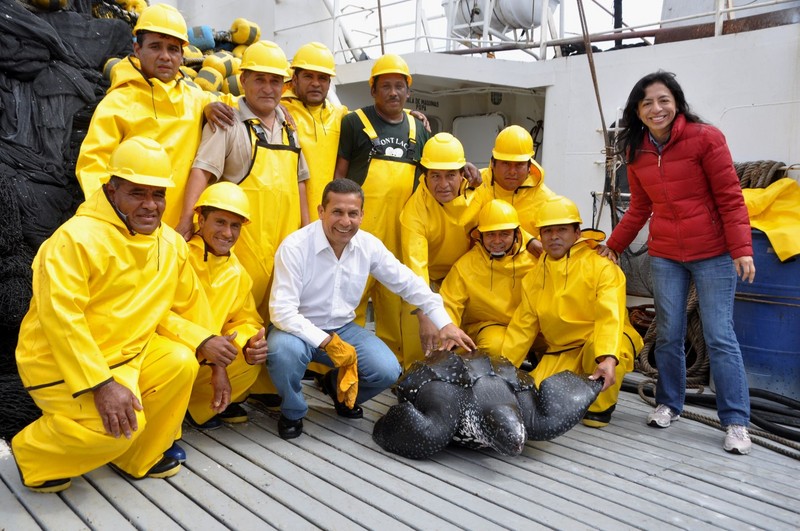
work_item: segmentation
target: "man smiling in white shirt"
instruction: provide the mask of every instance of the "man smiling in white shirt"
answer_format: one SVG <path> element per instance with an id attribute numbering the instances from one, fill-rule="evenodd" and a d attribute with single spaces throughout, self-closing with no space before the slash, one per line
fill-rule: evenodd
<path id="1" fill-rule="evenodd" d="M 302 434 L 302 420 L 308 409 L 302 390 L 301 381 L 308 362 L 315 361 L 342 368 L 327 373 L 322 388 L 331 396 L 338 415 L 350 418 L 360 418 L 363 410 L 357 405 L 375 396 L 395 382 L 402 371 L 394 353 L 377 337 L 352 321 L 370 275 L 411 304 L 422 309 L 440 330 L 440 348 L 449 349 L 457 345 L 467 350 L 476 348 L 471 339 L 450 320 L 443 306 L 441 297 L 431 291 L 424 281 L 394 257 L 377 238 L 359 229 L 363 215 L 363 192 L 358 184 L 348 179 L 337 179 L 329 183 L 323 192 L 322 205 L 318 207 L 319 220 L 289 235 L 277 250 L 270 305 L 271 326 L 268 337 L 269 352 L 267 363 L 273 382 L 282 398 L 281 415 L 278 426 L 280 436 L 286 440 Z"/>

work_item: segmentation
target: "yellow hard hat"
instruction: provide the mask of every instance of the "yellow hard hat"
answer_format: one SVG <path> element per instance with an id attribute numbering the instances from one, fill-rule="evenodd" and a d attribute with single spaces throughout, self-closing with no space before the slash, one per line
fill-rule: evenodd
<path id="1" fill-rule="evenodd" d="M 536 215 L 536 228 L 555 225 L 564 225 L 576 223 L 581 224 L 582 220 L 578 209 L 574 202 L 563 196 L 556 196 L 547 200 L 539 209 Z"/>
<path id="2" fill-rule="evenodd" d="M 498 160 L 519 162 L 524 161 L 530 161 L 535 154 L 533 144 L 533 140 L 529 132 L 523 128 L 517 125 L 512 125 L 504 129 L 497 135 L 492 153 L 494 159 Z"/>
<path id="3" fill-rule="evenodd" d="M 107 170 L 108 174 L 101 182 L 107 182 L 112 175 L 122 178 L 131 182 L 143 185 L 168 188 L 176 186 L 172 179 L 172 166 L 169 156 L 161 145 L 154 140 L 146 137 L 132 137 L 122 141 L 111 154 Z"/>
<path id="4" fill-rule="evenodd" d="M 494 199 L 482 207 L 479 216 L 478 232 L 487 232 L 505 230 L 512 230 L 519 227 L 520 223 L 517 211 L 511 204 L 502 200 Z"/>
<path id="5" fill-rule="evenodd" d="M 238 185 L 228 181 L 222 181 L 209 186 L 204 190 L 195 204 L 195 211 L 199 213 L 202 207 L 211 207 L 231 212 L 244 218 L 243 224 L 250 223 L 250 207 L 248 198 L 246 194 Z"/>
<path id="6" fill-rule="evenodd" d="M 175 7 L 165 4 L 155 4 L 146 8 L 139 17 L 137 22 L 133 30 L 133 34 L 137 35 L 139 31 L 148 31 L 168 35 L 176 38 L 182 41 L 185 46 L 189 43 L 186 23 L 183 17 Z"/>
<path id="7" fill-rule="evenodd" d="M 271 41 L 262 40 L 248 46 L 242 55 L 241 71 L 248 70 L 279 75 L 283 77 L 287 77 L 289 64 L 283 51 L 277 44 Z"/>
<path id="8" fill-rule="evenodd" d="M 466 164 L 465 156 L 463 147 L 460 141 L 451 134 L 443 132 L 435 135 L 426 142 L 423 149 L 420 164 L 425 168 L 429 170 L 454 170 L 463 168 Z"/>
<path id="9" fill-rule="evenodd" d="M 385 54 L 377 60 L 373 66 L 369 80 L 370 88 L 373 86 L 375 78 L 381 75 L 388 74 L 401 74 L 405 76 L 409 87 L 412 85 L 412 78 L 407 64 L 403 58 L 398 55 L 392 54 Z"/>
<path id="10" fill-rule="evenodd" d="M 320 72 L 331 76 L 335 76 L 335 63 L 333 54 L 324 44 L 317 42 L 310 42 L 300 47 L 297 51 L 292 61 L 291 67 L 295 69 L 297 68 Z"/>

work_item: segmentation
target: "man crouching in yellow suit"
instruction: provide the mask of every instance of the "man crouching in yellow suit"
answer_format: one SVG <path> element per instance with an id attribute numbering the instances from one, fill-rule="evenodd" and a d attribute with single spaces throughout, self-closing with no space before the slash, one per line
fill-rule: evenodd
<path id="1" fill-rule="evenodd" d="M 580 228 L 581 219 L 577 206 L 565 197 L 555 196 L 543 203 L 536 214 L 536 223 L 544 250 L 536 265 L 522 280 L 522 299 L 507 328 L 503 345 L 503 354 L 517 366 L 521 364 L 538 335 L 542 337 L 546 349 L 531 374 L 538 384 L 548 377 L 564 370 L 589 374 L 590 379 L 603 378 L 604 384 L 601 392 L 584 417 L 583 424 L 600 429 L 609 424 L 625 374 L 633 369 L 634 354 L 644 345 L 642 339 L 629 322 L 626 309 L 625 275 L 618 266 L 595 251 L 598 242 L 583 237 Z"/>
<path id="2" fill-rule="evenodd" d="M 44 415 L 12 438 L 12 449 L 24 485 L 37 492 L 58 492 L 70 487 L 71 479 L 108 463 L 134 478 L 164 478 L 177 474 L 181 465 L 175 458 L 163 455 L 171 446 L 179 430 L 198 369 L 198 358 L 217 362 L 227 341 L 195 323 L 207 322 L 208 303 L 189 261 L 189 249 L 181 236 L 161 222 L 168 188 L 173 187 L 170 158 L 157 141 L 135 136 L 120 143 L 109 159 L 107 182 L 80 206 L 75 216 L 62 225 L 40 248 L 33 264 L 33 298 L 21 327 L 16 357 L 21 379 Z"/>
<path id="3" fill-rule="evenodd" d="M 250 222 L 250 206 L 246 193 L 236 184 L 224 181 L 210 186 L 203 191 L 195 205 L 199 228 L 189 242 L 190 260 L 209 301 L 213 321 L 204 324 L 230 341 L 235 350 L 235 357 L 228 366 L 206 364 L 200 368 L 190 399 L 187 420 L 197 428 L 209 430 L 220 427 L 223 423 L 238 423 L 247 421 L 247 412 L 239 405 L 255 381 L 267 356 L 267 344 L 263 322 L 257 310 L 251 290 L 253 281 L 231 250 L 237 242 L 243 225 Z"/>

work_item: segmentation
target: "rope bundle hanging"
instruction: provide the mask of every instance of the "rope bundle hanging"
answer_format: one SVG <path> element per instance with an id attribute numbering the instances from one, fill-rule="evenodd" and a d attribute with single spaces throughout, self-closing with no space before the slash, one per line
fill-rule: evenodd
<path id="1" fill-rule="evenodd" d="M 784 177 L 786 170 L 786 165 L 782 162 L 767 160 L 738 163 L 733 163 L 742 188 L 766 188 L 776 180 Z"/>

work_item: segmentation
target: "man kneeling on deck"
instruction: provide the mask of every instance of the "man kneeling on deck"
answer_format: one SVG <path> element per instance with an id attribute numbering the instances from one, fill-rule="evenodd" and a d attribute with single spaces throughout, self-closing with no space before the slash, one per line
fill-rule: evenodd
<path id="1" fill-rule="evenodd" d="M 181 465 L 176 458 L 163 455 L 173 442 L 181 425 L 198 368 L 198 358 L 214 362 L 219 359 L 219 350 L 227 341 L 195 323 L 207 322 L 208 302 L 189 263 L 187 243 L 173 229 L 161 223 L 168 188 L 172 188 L 171 161 L 162 146 L 150 138 L 134 137 L 122 141 L 111 154 L 105 183 L 79 207 L 77 213 L 41 245 L 33 264 L 33 298 L 21 327 L 16 357 L 21 379 L 44 415 L 12 438 L 12 449 L 24 485 L 37 492 L 56 492 L 69 488 L 72 478 L 109 463 L 133 478 L 163 478 L 177 474 Z"/>
<path id="2" fill-rule="evenodd" d="M 187 419 L 195 428 L 208 430 L 220 427 L 222 422 L 238 423 L 247 421 L 247 413 L 239 404 L 256 380 L 262 363 L 266 361 L 267 345 L 263 321 L 257 310 L 251 290 L 253 281 L 231 250 L 237 242 L 243 225 L 249 223 L 250 211 L 248 196 L 237 184 L 223 181 L 204 189 L 195 206 L 198 218 L 198 229 L 189 241 L 190 260 L 209 301 L 212 321 L 203 324 L 230 341 L 230 353 L 224 361 L 230 364 L 205 364 L 200 367 L 190 398 Z"/>
<path id="3" fill-rule="evenodd" d="M 302 420 L 308 409 L 302 390 L 301 379 L 310 360 L 341 368 L 327 373 L 323 380 L 323 390 L 331 397 L 338 415 L 348 418 L 362 418 L 363 412 L 358 405 L 387 389 L 400 376 L 401 368 L 393 352 L 375 335 L 354 323 L 355 313 L 370 275 L 408 302 L 422 309 L 440 330 L 440 348 L 448 349 L 456 345 L 471 351 L 476 347 L 471 339 L 450 321 L 439 295 L 433 293 L 424 281 L 394 257 L 376 237 L 359 229 L 363 217 L 364 195 L 360 186 L 348 178 L 329 182 L 323 192 L 322 203 L 318 208 L 319 220 L 289 235 L 280 246 L 275 257 L 275 268 L 269 306 L 272 325 L 269 332 L 267 366 L 282 401 L 278 430 L 281 438 L 290 439 L 302 434 Z"/>
<path id="4" fill-rule="evenodd" d="M 643 345 L 642 339 L 629 322 L 626 309 L 625 276 L 618 266 L 595 251 L 597 242 L 582 237 L 580 228 L 581 218 L 576 205 L 566 197 L 556 196 L 545 202 L 538 211 L 536 219 L 544 251 L 537 264 L 522 281 L 522 299 L 507 328 L 503 345 L 503 354 L 519 367 L 539 334 L 547 348 L 531 374 L 537 383 L 562 370 L 590 374 L 591 379 L 604 378 L 603 389 L 582 420 L 585 425 L 598 428 L 608 425 L 617 400 L 624 375 L 632 370 L 634 355 Z"/>

